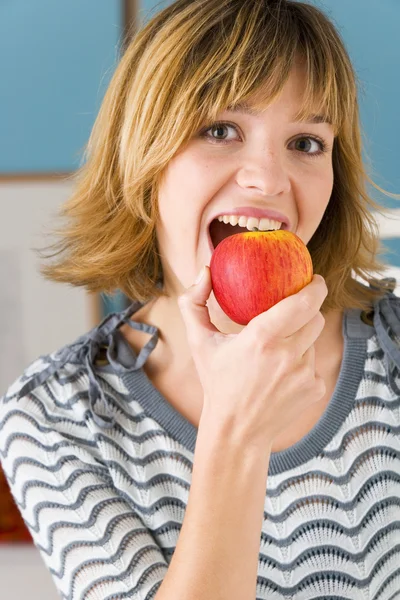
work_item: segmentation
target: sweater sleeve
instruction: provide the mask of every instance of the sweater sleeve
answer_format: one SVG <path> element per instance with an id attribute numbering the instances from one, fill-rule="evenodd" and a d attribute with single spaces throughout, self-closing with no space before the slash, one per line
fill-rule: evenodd
<path id="1" fill-rule="evenodd" d="M 62 598 L 72 600 L 115 600 L 125 598 L 132 600 L 148 600 L 154 597 L 167 571 L 167 562 L 152 533 L 134 509 L 134 503 L 123 497 L 113 484 L 113 480 L 83 419 L 74 421 L 54 394 L 54 388 L 45 384 L 23 396 L 18 394 L 18 385 L 12 386 L 0 400 L 0 459 L 14 499 Z M 86 429 L 79 434 L 79 427 Z"/>

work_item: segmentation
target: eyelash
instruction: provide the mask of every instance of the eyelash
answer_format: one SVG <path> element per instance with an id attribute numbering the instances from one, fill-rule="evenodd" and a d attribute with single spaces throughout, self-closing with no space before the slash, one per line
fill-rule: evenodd
<path id="1" fill-rule="evenodd" d="M 201 130 L 200 136 L 209 140 L 213 143 L 225 145 L 230 143 L 234 140 L 223 140 L 210 137 L 207 134 L 212 130 L 219 127 L 232 127 L 238 133 L 237 126 L 231 123 L 222 121 L 217 121 L 205 129 Z M 323 139 L 316 136 L 312 136 L 307 134 L 300 134 L 294 141 L 305 139 L 309 139 L 314 141 L 318 143 L 321 149 L 317 152 L 311 153 L 299 151 L 297 150 L 300 154 L 304 154 L 311 158 L 317 158 L 327 152 L 329 149 L 326 143 Z"/>

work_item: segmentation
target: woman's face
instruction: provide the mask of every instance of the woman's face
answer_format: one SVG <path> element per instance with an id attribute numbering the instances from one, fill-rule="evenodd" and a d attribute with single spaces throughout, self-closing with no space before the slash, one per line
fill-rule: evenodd
<path id="1" fill-rule="evenodd" d="M 245 111 L 226 110 L 218 116 L 218 127 L 208 122 L 171 161 L 165 171 L 160 185 L 159 202 L 160 218 L 156 229 L 164 276 L 164 289 L 174 298 L 191 285 L 203 265 L 209 265 L 212 254 L 209 239 L 209 224 L 218 215 L 231 214 L 234 208 L 253 207 L 275 211 L 286 217 L 289 223 L 288 229 L 294 232 L 307 244 L 318 227 L 330 199 L 333 183 L 332 150 L 334 139 L 333 127 L 327 122 L 294 122 L 294 116 L 300 108 L 305 82 L 304 72 L 300 66 L 296 66 L 279 98 L 262 113 L 250 114 Z M 212 294 L 208 303 L 213 322 L 232 324 L 220 308 Z"/>

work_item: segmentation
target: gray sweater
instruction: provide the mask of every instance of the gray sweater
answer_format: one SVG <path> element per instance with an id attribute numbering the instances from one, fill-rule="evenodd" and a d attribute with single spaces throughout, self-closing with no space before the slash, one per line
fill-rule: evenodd
<path id="1" fill-rule="evenodd" d="M 33 361 L 0 399 L 0 459 L 17 504 L 62 598 L 74 600 L 153 599 L 166 573 L 178 539 L 189 495 L 197 429 L 170 405 L 148 379 L 142 367 L 157 342 L 157 328 L 136 322 L 130 318 L 142 305 L 135 301 L 127 310 L 109 315 L 100 325 L 58 351 Z M 260 543 L 256 599 L 275 600 L 393 600 L 400 597 L 400 298 L 389 291 L 374 307 L 373 323 L 363 322 L 359 309 L 346 311 L 343 319 L 344 353 L 338 382 L 326 411 L 308 434 L 289 449 L 271 454 Z M 117 328 L 124 322 L 149 333 L 150 339 L 137 356 Z"/>

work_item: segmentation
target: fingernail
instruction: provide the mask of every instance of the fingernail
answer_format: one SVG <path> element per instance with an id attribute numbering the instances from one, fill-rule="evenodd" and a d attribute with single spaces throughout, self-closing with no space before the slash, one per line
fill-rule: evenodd
<path id="1" fill-rule="evenodd" d="M 205 266 L 203 266 L 203 267 L 199 273 L 195 281 L 194 285 L 195 285 L 199 284 L 202 279 L 205 272 Z"/>

